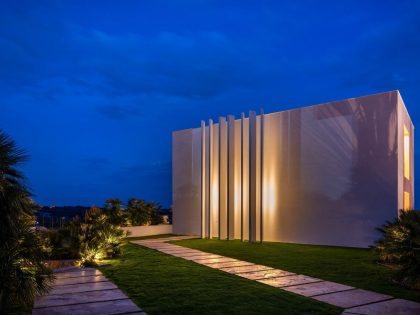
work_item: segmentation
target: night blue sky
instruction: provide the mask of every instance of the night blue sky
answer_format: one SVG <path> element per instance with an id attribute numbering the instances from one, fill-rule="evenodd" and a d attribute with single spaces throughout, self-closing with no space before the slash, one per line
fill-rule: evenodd
<path id="1" fill-rule="evenodd" d="M 125 200 L 133 196 L 161 202 L 165 207 L 171 204 L 171 131 L 199 126 L 201 120 L 261 108 L 269 112 L 391 90 L 399 89 L 415 125 L 420 117 L 420 1 L 191 1 L 38 1 L 1 1 L 0 9 L 0 128 L 13 137 L 32 157 L 24 168 L 37 202 L 47 205 L 102 205 L 106 198 L 117 197 Z"/>

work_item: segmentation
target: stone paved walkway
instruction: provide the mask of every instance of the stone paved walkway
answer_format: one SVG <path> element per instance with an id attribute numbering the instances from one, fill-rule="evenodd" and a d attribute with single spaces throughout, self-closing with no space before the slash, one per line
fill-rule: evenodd
<path id="1" fill-rule="evenodd" d="M 299 275 L 286 271 L 218 255 L 167 243 L 167 241 L 174 240 L 196 238 L 196 236 L 184 236 L 182 237 L 173 237 L 133 241 L 131 243 L 136 244 L 160 251 L 161 252 L 191 261 L 208 267 L 213 268 L 251 280 L 255 280 L 264 284 L 340 307 L 345 309 L 343 315 L 357 314 L 374 315 L 420 315 L 420 303 L 394 298 L 390 296 L 345 285 L 303 275 Z"/>
<path id="2" fill-rule="evenodd" d="M 54 282 L 53 287 L 49 294 L 36 299 L 32 313 L 35 315 L 55 315 L 64 314 L 68 315 L 75 314 L 81 315 L 98 314 L 104 315 L 119 314 L 136 314 L 147 315 L 135 304 L 114 284 L 105 277 L 99 270 L 92 268 L 73 268 L 64 268 L 55 272 L 56 278 Z"/>

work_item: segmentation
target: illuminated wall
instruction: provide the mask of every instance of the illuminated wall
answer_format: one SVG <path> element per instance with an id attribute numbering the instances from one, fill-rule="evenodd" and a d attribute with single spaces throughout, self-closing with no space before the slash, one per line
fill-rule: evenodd
<path id="1" fill-rule="evenodd" d="M 236 119 L 231 116 L 214 121 L 203 122 L 201 128 L 173 132 L 173 219 L 174 233 L 199 235 L 224 239 L 240 239 L 254 241 L 271 241 L 365 247 L 371 245 L 378 236 L 376 228 L 388 220 L 393 220 L 398 214 L 399 209 L 412 209 L 414 205 L 414 128 L 398 91 L 379 94 L 257 116 L 253 111 Z"/>

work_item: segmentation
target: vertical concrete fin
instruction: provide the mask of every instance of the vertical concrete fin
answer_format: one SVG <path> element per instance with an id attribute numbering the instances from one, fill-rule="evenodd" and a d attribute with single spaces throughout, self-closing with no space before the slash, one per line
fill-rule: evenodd
<path id="1" fill-rule="evenodd" d="M 219 239 L 223 238 L 226 230 L 226 216 L 226 196 L 227 186 L 226 180 L 227 176 L 226 169 L 226 162 L 227 155 L 226 144 L 227 140 L 226 129 L 226 121 L 224 117 L 220 117 L 219 120 L 219 174 L 219 196 L 218 219 L 218 237 Z"/>
<path id="2" fill-rule="evenodd" d="M 201 238 L 205 238 L 205 227 L 206 207 L 206 128 L 205 121 L 201 121 Z"/>
<path id="3" fill-rule="evenodd" d="M 264 195 L 263 187 L 264 183 L 263 179 L 264 173 L 264 113 L 263 109 L 261 109 L 260 114 L 260 182 L 259 180 L 260 188 L 260 241 L 262 244 L 263 240 L 263 225 L 264 207 L 263 209 L 264 201 L 263 203 Z"/>
<path id="4" fill-rule="evenodd" d="M 208 186 L 207 193 L 208 191 L 208 215 L 207 219 L 208 231 L 208 238 L 211 239 L 212 237 L 212 212 L 211 210 L 213 205 L 212 204 L 212 183 L 213 161 L 213 120 L 209 118 L 209 124 L 208 128 L 209 132 L 208 142 L 208 176 L 207 180 Z"/>
<path id="5" fill-rule="evenodd" d="M 250 111 L 249 114 L 249 242 L 256 242 L 257 232 L 257 225 L 256 227 L 257 215 L 256 211 L 257 209 L 257 180 L 256 176 L 257 172 L 257 133 L 257 124 L 256 115 L 255 111 Z"/>
<path id="6" fill-rule="evenodd" d="M 241 221 L 240 225 L 241 227 L 241 241 L 245 240 L 244 239 L 244 232 L 243 234 L 244 226 L 244 161 L 243 156 L 244 152 L 243 147 L 244 149 L 244 125 L 245 115 L 242 111 L 241 116 L 241 141 L 240 146 L 241 150 L 240 151 L 241 157 L 240 161 L 241 165 L 241 177 L 240 175 L 241 183 L 241 189 L 240 187 L 241 199 L 240 217 Z"/>
<path id="7" fill-rule="evenodd" d="M 234 116 L 230 115 L 228 117 L 228 133 L 227 137 L 228 143 L 227 167 L 228 181 L 227 185 L 228 185 L 228 199 L 227 206 L 228 204 L 227 219 L 227 239 L 234 239 L 235 233 L 235 121 Z"/>

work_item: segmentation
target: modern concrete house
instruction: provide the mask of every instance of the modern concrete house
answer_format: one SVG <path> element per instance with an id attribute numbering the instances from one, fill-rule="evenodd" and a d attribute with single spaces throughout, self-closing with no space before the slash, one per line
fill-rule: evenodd
<path id="1" fill-rule="evenodd" d="M 393 91 L 373 95 L 272 113 L 256 115 L 255 111 L 236 119 L 232 116 L 222 117 L 216 122 L 202 123 L 200 128 L 177 131 L 173 133 L 173 225 L 174 233 L 199 235 L 224 239 L 234 239 L 364 247 L 371 245 L 379 236 L 376 229 L 388 220 L 396 219 L 400 211 L 412 209 L 414 205 L 414 128 L 399 91 Z"/>

